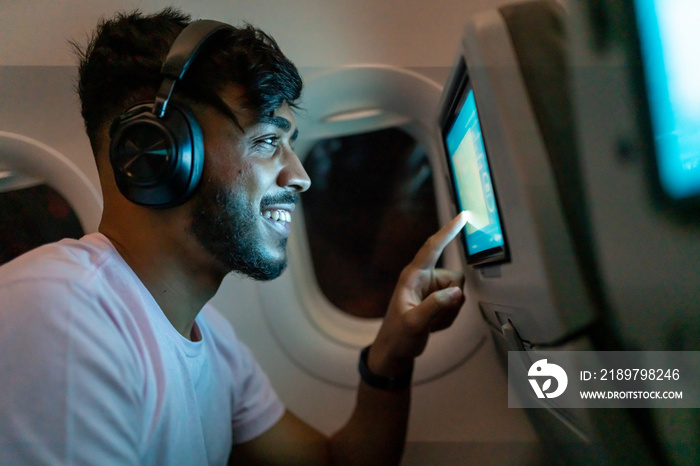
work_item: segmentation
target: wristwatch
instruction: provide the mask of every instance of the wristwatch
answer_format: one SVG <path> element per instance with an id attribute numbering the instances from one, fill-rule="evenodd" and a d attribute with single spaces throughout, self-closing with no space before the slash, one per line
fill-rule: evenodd
<path id="1" fill-rule="evenodd" d="M 371 372 L 367 364 L 368 355 L 371 346 L 367 346 L 361 351 L 359 361 L 359 372 L 362 379 L 367 385 L 377 389 L 391 391 L 399 391 L 408 388 L 411 384 L 412 380 L 413 366 L 408 370 L 394 377 L 386 377 L 377 375 Z"/>

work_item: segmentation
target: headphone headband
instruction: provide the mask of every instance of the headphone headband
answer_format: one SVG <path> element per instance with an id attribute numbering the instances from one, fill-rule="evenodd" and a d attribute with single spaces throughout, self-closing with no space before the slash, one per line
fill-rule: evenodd
<path id="1" fill-rule="evenodd" d="M 159 118 L 163 116 L 177 81 L 181 80 L 203 45 L 212 35 L 221 30 L 233 28 L 228 24 L 213 20 L 198 20 L 192 22 L 181 31 L 171 46 L 161 69 L 161 74 L 164 78 L 155 100 L 154 113 Z"/>

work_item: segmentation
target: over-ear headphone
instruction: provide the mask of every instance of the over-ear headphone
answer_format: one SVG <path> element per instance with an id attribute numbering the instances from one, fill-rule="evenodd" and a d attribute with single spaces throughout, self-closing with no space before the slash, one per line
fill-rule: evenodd
<path id="1" fill-rule="evenodd" d="M 154 102 L 139 103 L 130 108 L 113 122 L 110 128 L 110 159 L 118 188 L 125 197 L 134 203 L 156 208 L 174 207 L 183 203 L 189 198 L 200 181 L 204 160 L 204 152 L 202 131 L 192 111 L 184 105 L 169 101 L 176 83 L 182 78 L 204 43 L 216 32 L 226 29 L 233 29 L 231 25 L 211 20 L 199 20 L 191 23 L 181 31 L 171 46 L 161 70 L 163 80 Z"/>

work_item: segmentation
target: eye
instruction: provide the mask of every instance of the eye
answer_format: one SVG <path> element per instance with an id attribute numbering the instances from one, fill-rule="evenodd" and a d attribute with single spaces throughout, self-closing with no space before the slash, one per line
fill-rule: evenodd
<path id="1" fill-rule="evenodd" d="M 256 139 L 253 143 L 254 149 L 264 154 L 273 154 L 276 150 L 278 146 L 279 142 L 279 137 L 275 136 L 266 136 Z"/>
<path id="2" fill-rule="evenodd" d="M 260 145 L 264 146 L 264 145 L 276 147 L 278 144 L 279 138 L 275 136 L 266 136 L 255 141 L 256 145 Z"/>

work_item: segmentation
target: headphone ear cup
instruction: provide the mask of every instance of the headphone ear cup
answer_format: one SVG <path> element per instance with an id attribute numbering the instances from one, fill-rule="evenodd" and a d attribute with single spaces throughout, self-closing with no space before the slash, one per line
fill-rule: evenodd
<path id="1" fill-rule="evenodd" d="M 143 103 L 135 105 L 113 122 L 110 128 L 110 158 L 117 186 L 122 194 L 134 203 L 155 208 L 165 208 L 177 206 L 188 200 L 201 180 L 204 157 L 203 138 L 200 126 L 190 109 L 182 105 L 171 102 L 165 115 L 161 119 L 153 115 L 153 103 Z"/>

